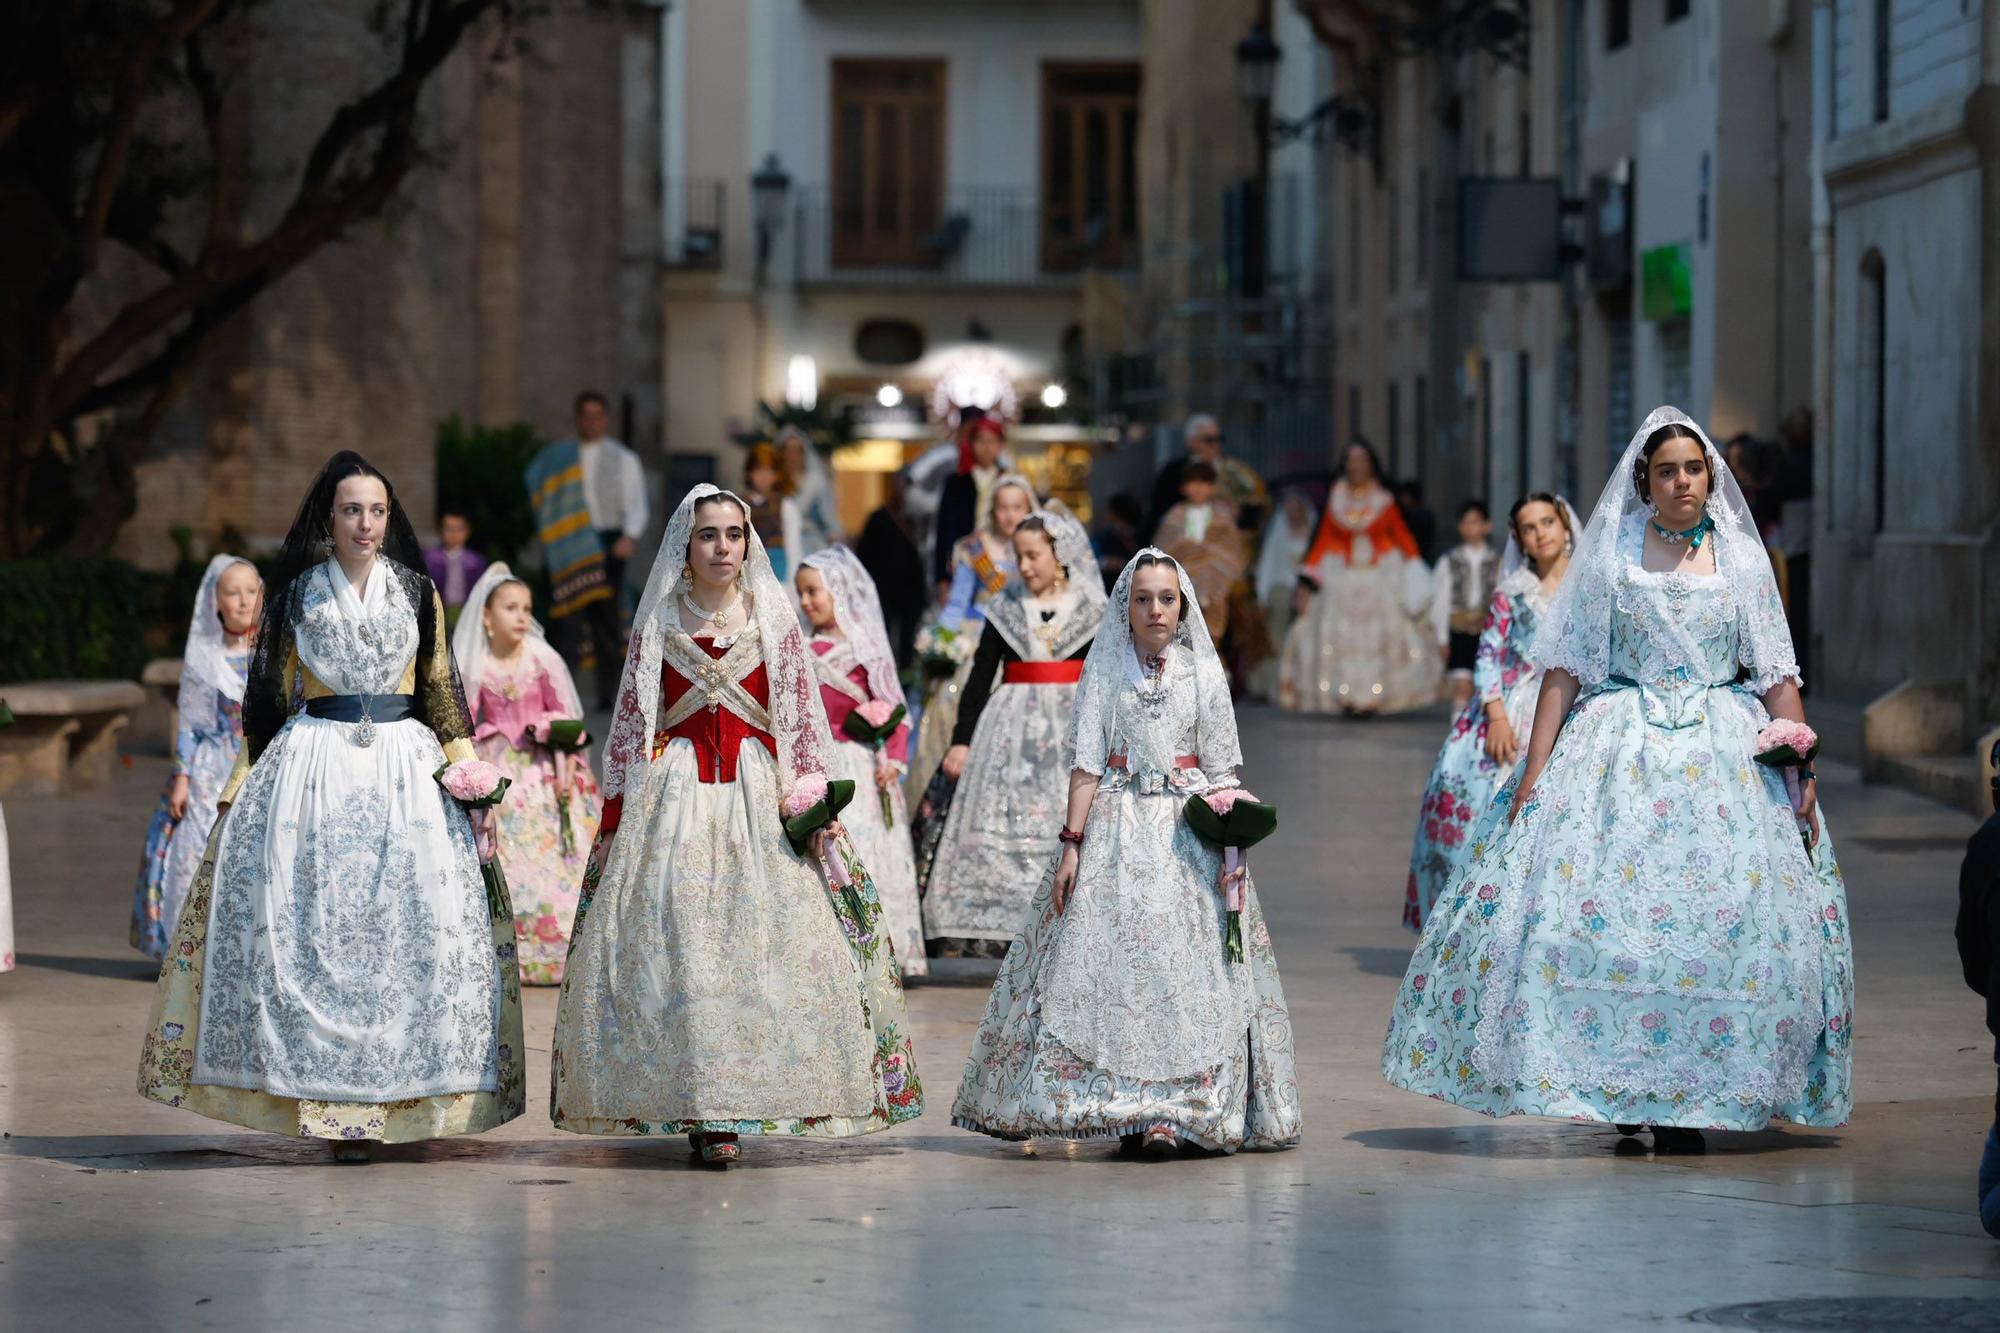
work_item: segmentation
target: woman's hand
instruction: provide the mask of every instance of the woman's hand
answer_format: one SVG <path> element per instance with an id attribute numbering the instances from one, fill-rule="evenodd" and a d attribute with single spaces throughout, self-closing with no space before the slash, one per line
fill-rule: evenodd
<path id="1" fill-rule="evenodd" d="M 944 773 L 955 781 L 961 777 L 969 757 L 969 745 L 953 745 L 947 751 L 942 760 L 940 767 Z"/>
<path id="2" fill-rule="evenodd" d="M 1226 899 L 1232 884 L 1241 884 L 1247 879 L 1247 864 L 1240 863 L 1233 872 L 1228 867 L 1228 861 L 1226 857 L 1221 861 L 1218 876 L 1218 891 Z"/>
<path id="3" fill-rule="evenodd" d="M 875 765 L 875 780 L 879 789 L 889 791 L 898 777 L 893 763 L 884 754 L 878 754 Z"/>
<path id="4" fill-rule="evenodd" d="M 552 732 L 551 722 L 546 720 L 533 724 L 530 730 L 533 739 L 537 742 L 545 745 L 549 743 Z"/>
<path id="5" fill-rule="evenodd" d="M 479 861 L 483 864 L 491 860 L 496 853 L 496 846 L 491 807 L 481 807 L 467 811 L 471 823 Z"/>
<path id="6" fill-rule="evenodd" d="M 1817 786 L 1816 777 L 1802 777 L 1799 786 L 1799 798 L 1795 807 L 1797 815 L 1806 822 L 1809 832 L 1808 847 L 1816 850 L 1821 834 L 1821 826 L 1817 811 Z"/>
<path id="7" fill-rule="evenodd" d="M 1052 902 L 1058 915 L 1064 914 L 1076 882 L 1079 855 L 1077 846 L 1065 843 L 1053 883 Z"/>
<path id="8" fill-rule="evenodd" d="M 1485 752 L 1492 761 L 1501 766 L 1511 765 L 1519 756 L 1520 747 L 1517 735 L 1504 711 L 1495 710 L 1488 713 Z"/>
<path id="9" fill-rule="evenodd" d="M 168 810 L 171 818 L 177 822 L 187 814 L 190 788 L 189 777 L 185 774 L 178 774 L 173 778 L 168 797 Z"/>
<path id="10" fill-rule="evenodd" d="M 844 825 L 836 818 L 809 836 L 808 845 L 809 850 L 815 858 L 825 860 L 837 854 L 836 843 L 846 836 Z"/>
<path id="11" fill-rule="evenodd" d="M 1311 603 L 1311 591 L 1306 584 L 1301 583 L 1295 587 L 1292 600 L 1293 616 L 1303 616 L 1307 611 Z"/>

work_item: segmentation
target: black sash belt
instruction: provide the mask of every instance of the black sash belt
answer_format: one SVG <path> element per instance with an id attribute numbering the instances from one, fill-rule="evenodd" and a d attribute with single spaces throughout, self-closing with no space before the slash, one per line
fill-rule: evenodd
<path id="1" fill-rule="evenodd" d="M 375 723 L 384 724 L 409 718 L 413 714 L 414 696 L 409 694 L 350 695 L 315 696 L 306 700 L 305 709 L 309 716 L 346 723 L 359 723 L 365 715 Z"/>

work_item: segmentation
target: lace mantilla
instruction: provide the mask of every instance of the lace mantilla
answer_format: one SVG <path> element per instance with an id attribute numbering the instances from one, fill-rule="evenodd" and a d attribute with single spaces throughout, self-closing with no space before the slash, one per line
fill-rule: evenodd
<path id="1" fill-rule="evenodd" d="M 1632 483 L 1633 469 L 1650 434 L 1669 423 L 1683 426 L 1701 439 L 1713 481 L 1706 512 L 1715 521 L 1717 569 L 1732 591 L 1736 623 L 1738 660 L 1760 692 L 1784 680 L 1800 680 L 1796 656 L 1772 571 L 1743 493 L 1705 432 L 1677 408 L 1660 407 L 1642 422 L 1610 477 L 1571 560 L 1570 569 L 1533 644 L 1531 656 L 1538 666 L 1569 671 L 1587 689 L 1611 676 L 1612 618 L 1634 556 L 1633 533 L 1643 542 L 1643 524 L 1649 512 Z"/>
<path id="2" fill-rule="evenodd" d="M 674 608 L 688 556 L 697 505 L 714 497 L 732 501 L 743 514 L 748 548 L 741 577 L 768 678 L 772 732 L 776 741 L 781 791 L 790 790 L 803 774 L 825 775 L 832 740 L 817 692 L 817 682 L 789 594 L 776 579 L 766 549 L 748 519 L 749 506 L 737 495 L 704 482 L 693 488 L 672 516 L 636 614 L 616 710 L 605 749 L 603 788 L 607 799 L 622 794 L 640 779 L 651 760 L 651 741 L 660 719 L 661 672 L 666 637 L 677 629 Z"/>

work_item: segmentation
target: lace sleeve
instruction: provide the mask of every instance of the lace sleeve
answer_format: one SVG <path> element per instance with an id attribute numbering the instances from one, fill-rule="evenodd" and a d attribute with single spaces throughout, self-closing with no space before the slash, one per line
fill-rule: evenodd
<path id="1" fill-rule="evenodd" d="M 1763 578 L 1738 582 L 1740 613 L 1738 648 L 1739 663 L 1749 674 L 1749 687 L 1760 696 L 1787 680 L 1802 687 L 1803 683 L 1782 601 L 1773 578 L 1767 575 Z M 1765 561 L 1768 569 L 1768 557 L 1758 549 L 1753 558 Z"/>
<path id="2" fill-rule="evenodd" d="M 1509 636 L 1513 620 L 1512 604 L 1507 592 L 1495 593 L 1482 629 L 1477 648 L 1473 677 L 1475 698 L 1482 705 L 1501 699 L 1504 688 Z"/>
<path id="3" fill-rule="evenodd" d="M 467 703 L 448 644 L 443 601 L 427 577 L 419 576 L 419 607 L 428 606 L 430 614 L 418 613 L 420 631 L 415 676 L 415 712 L 435 734 L 449 762 L 459 762 L 477 757 L 471 743 L 473 728 Z"/>

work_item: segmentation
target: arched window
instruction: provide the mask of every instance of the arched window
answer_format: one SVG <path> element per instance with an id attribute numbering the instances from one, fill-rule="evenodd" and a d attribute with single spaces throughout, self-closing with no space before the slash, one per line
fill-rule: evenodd
<path id="1" fill-rule="evenodd" d="M 1864 438 L 1869 455 L 1872 490 L 1872 531 L 1879 533 L 1886 530 L 1887 508 L 1887 292 L 1885 263 L 1879 250 L 1870 248 L 1861 261 L 1860 322 L 1862 331 L 1861 366 L 1864 377 L 1864 396 L 1859 417 L 1864 426 Z"/>

